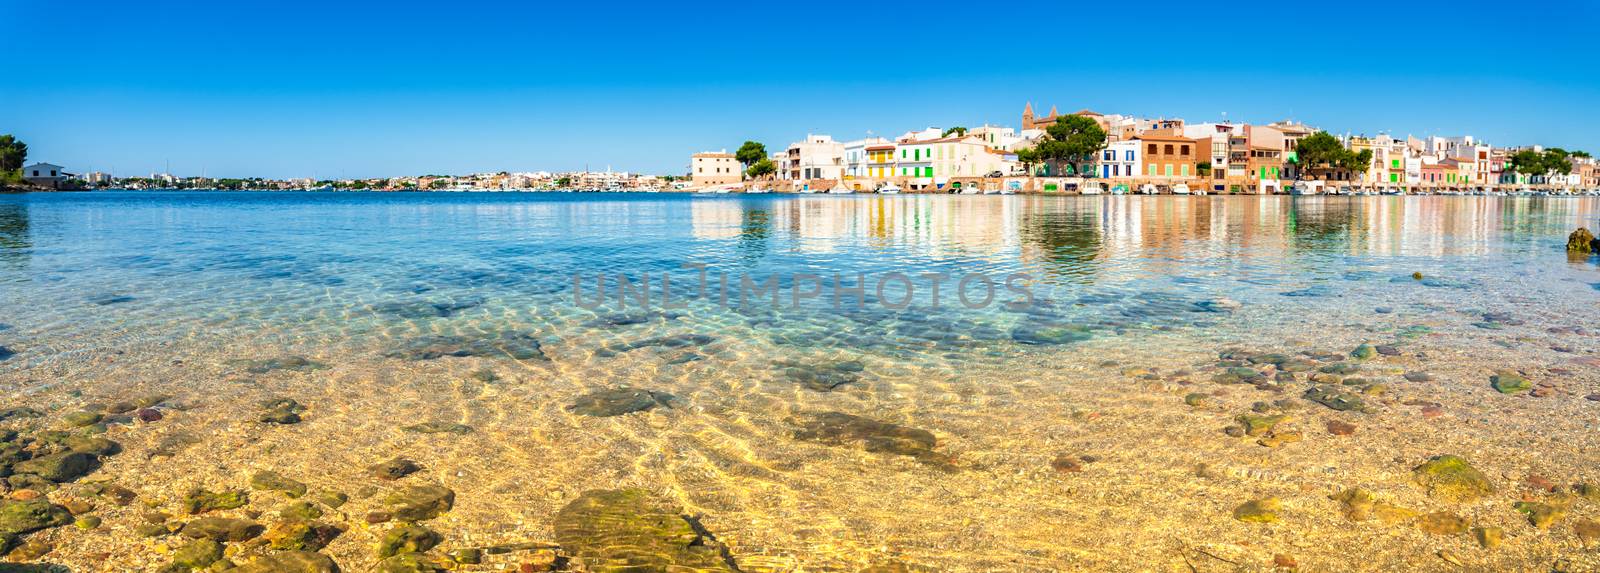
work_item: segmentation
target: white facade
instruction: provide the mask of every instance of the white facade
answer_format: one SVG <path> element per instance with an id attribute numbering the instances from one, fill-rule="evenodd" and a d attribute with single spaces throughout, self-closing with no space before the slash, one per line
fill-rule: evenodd
<path id="1" fill-rule="evenodd" d="M 1138 140 L 1110 142 L 1105 149 L 1100 152 L 1099 159 L 1099 177 L 1104 178 L 1131 178 L 1142 172 L 1141 160 L 1142 156 Z"/>
<path id="2" fill-rule="evenodd" d="M 835 141 L 828 135 L 808 135 L 804 141 L 793 143 L 786 151 L 780 175 L 782 179 L 803 181 L 816 179 L 839 180 L 843 178 L 845 166 L 844 157 L 844 144 Z"/>
<path id="3" fill-rule="evenodd" d="M 900 142 L 897 149 L 895 176 L 921 178 L 934 178 L 936 182 L 952 177 L 982 177 L 997 173 L 1003 176 L 1013 174 L 1018 166 L 1013 153 L 990 148 L 981 137 L 970 135 L 962 137 L 954 137 L 925 140 Z"/>
<path id="4" fill-rule="evenodd" d="M 22 177 L 29 182 L 38 185 L 54 187 L 64 182 L 67 177 L 63 166 L 45 163 L 36 163 L 31 165 L 24 166 L 21 170 Z"/>
<path id="5" fill-rule="evenodd" d="M 866 148 L 874 146 L 888 144 L 889 140 L 879 137 L 872 137 L 844 143 L 844 162 L 845 166 L 844 173 L 846 177 L 869 177 L 868 158 Z"/>
<path id="6" fill-rule="evenodd" d="M 734 155 L 723 150 L 718 152 L 704 152 L 692 154 L 690 168 L 691 184 L 697 187 L 733 184 L 742 181 L 742 168 Z"/>

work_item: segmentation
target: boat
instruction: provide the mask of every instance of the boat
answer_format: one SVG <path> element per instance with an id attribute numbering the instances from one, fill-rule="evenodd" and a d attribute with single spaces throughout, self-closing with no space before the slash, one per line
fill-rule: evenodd
<path id="1" fill-rule="evenodd" d="M 767 194 L 773 191 L 769 188 L 764 188 L 754 187 L 744 192 L 747 194 Z"/>
<path id="2" fill-rule="evenodd" d="M 1191 191 L 1189 187 L 1185 184 L 1180 183 L 1173 186 L 1172 193 L 1176 195 L 1190 195 Z"/>
<path id="3" fill-rule="evenodd" d="M 851 194 L 855 192 L 841 184 L 832 188 L 827 191 L 828 194 Z"/>
<path id="4" fill-rule="evenodd" d="M 878 188 L 876 192 L 880 194 L 898 194 L 902 192 L 902 188 L 892 183 L 890 183 L 882 187 Z"/>
<path id="5" fill-rule="evenodd" d="M 1105 190 L 1097 183 L 1092 183 L 1080 188 L 1080 195 L 1101 195 Z"/>
<path id="6" fill-rule="evenodd" d="M 1153 184 L 1148 183 L 1140 186 L 1139 191 L 1140 194 L 1149 195 L 1154 195 L 1159 194 L 1158 188 Z"/>
<path id="7" fill-rule="evenodd" d="M 1320 193 L 1319 185 L 1315 183 L 1306 181 L 1298 181 L 1290 188 L 1290 194 L 1296 196 L 1316 195 Z"/>

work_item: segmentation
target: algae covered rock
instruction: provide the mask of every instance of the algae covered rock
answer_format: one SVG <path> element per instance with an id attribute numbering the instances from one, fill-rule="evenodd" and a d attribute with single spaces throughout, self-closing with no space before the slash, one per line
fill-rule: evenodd
<path id="1" fill-rule="evenodd" d="M 452 490 L 437 485 L 419 485 L 408 487 L 402 490 L 391 493 L 382 500 L 386 510 L 394 519 L 405 521 L 420 521 L 430 519 L 450 510 L 453 506 L 455 494 Z"/>
<path id="2" fill-rule="evenodd" d="M 593 391 L 578 397 L 565 409 L 576 414 L 593 417 L 610 417 L 650 410 L 659 406 L 671 407 L 671 403 L 675 398 L 670 394 L 626 387 Z"/>
<path id="3" fill-rule="evenodd" d="M 796 439 L 836 446 L 856 445 L 870 452 L 885 453 L 908 456 L 923 462 L 947 466 L 951 461 L 948 456 L 934 451 L 938 441 L 932 432 L 838 412 L 825 412 L 813 415 L 801 423 L 801 428 L 793 434 Z"/>
<path id="4" fill-rule="evenodd" d="M 1468 523 L 1466 519 L 1452 513 L 1440 511 L 1427 514 L 1422 516 L 1417 523 L 1418 528 L 1425 532 L 1436 535 L 1458 535 L 1468 531 Z"/>
<path id="5" fill-rule="evenodd" d="M 571 553 L 574 562 L 585 570 L 599 572 L 644 571 L 689 571 L 734 573 L 739 570 L 723 545 L 693 519 L 683 515 L 678 507 L 641 489 L 597 490 L 585 492 L 558 512 L 554 520 L 555 538 L 562 548 Z"/>
<path id="6" fill-rule="evenodd" d="M 438 545 L 443 539 L 439 534 L 425 527 L 414 525 L 403 525 L 389 530 L 381 539 L 377 547 L 378 556 L 384 558 L 407 553 L 418 553 L 427 551 Z"/>
<path id="7" fill-rule="evenodd" d="M 304 551 L 288 551 L 268 554 L 229 570 L 233 573 L 337 573 L 341 570 L 332 559 L 319 553 Z"/>
<path id="8" fill-rule="evenodd" d="M 1414 480 L 1428 489 L 1430 495 L 1444 500 L 1461 502 L 1470 501 L 1494 492 L 1493 485 L 1484 474 L 1472 466 L 1464 459 L 1458 456 L 1446 454 L 1437 456 L 1413 469 Z"/>
<path id="9" fill-rule="evenodd" d="M 1499 527 L 1489 526 L 1483 527 L 1476 527 L 1472 529 L 1472 535 L 1475 541 L 1484 549 L 1493 549 L 1499 546 L 1503 542 L 1504 536 L 1503 529 Z"/>
<path id="10" fill-rule="evenodd" d="M 1596 238 L 1587 228 L 1581 227 L 1570 233 L 1567 245 L 1567 252 L 1588 253 L 1595 251 Z"/>
<path id="11" fill-rule="evenodd" d="M 440 560 L 420 553 L 403 553 L 384 559 L 377 564 L 375 571 L 379 573 L 438 573 L 450 570 Z"/>
<path id="12" fill-rule="evenodd" d="M 1251 436 L 1261 436 L 1271 431 L 1278 425 L 1291 420 L 1291 416 L 1282 414 L 1276 415 L 1242 414 L 1234 418 L 1243 429 L 1245 434 Z"/>
<path id="13" fill-rule="evenodd" d="M 207 567 L 223 558 L 224 546 L 215 540 L 202 538 L 190 542 L 176 549 L 173 553 L 172 559 L 175 565 L 191 569 L 199 569 Z"/>
<path id="14" fill-rule="evenodd" d="M 0 533 L 18 535 L 44 529 L 62 526 L 72 522 L 72 516 L 66 508 L 53 504 L 42 498 L 20 501 L 0 501 Z"/>
<path id="15" fill-rule="evenodd" d="M 1237 507 L 1233 512 L 1233 518 L 1241 522 L 1254 523 L 1270 523 L 1280 521 L 1278 513 L 1281 509 L 1281 501 L 1274 497 L 1268 497 L 1247 502 Z"/>
<path id="16" fill-rule="evenodd" d="M 32 474 L 53 482 L 68 482 L 88 474 L 99 467 L 98 457 L 87 453 L 70 451 L 35 458 L 14 464 L 11 471 L 18 474 Z"/>
<path id="17" fill-rule="evenodd" d="M 1513 394 L 1527 391 L 1531 389 L 1532 385 L 1528 379 L 1515 371 L 1509 370 L 1500 370 L 1491 376 L 1491 383 L 1493 388 L 1503 394 Z"/>
<path id="18" fill-rule="evenodd" d="M 1547 529 L 1553 524 L 1563 518 L 1567 512 L 1567 507 L 1563 505 L 1524 501 L 1514 503 L 1514 510 L 1524 514 L 1535 528 L 1542 529 Z"/>
<path id="19" fill-rule="evenodd" d="M 1368 360 L 1377 356 L 1377 351 L 1374 345 L 1363 343 L 1350 352 L 1351 357 L 1358 360 Z"/>
<path id="20" fill-rule="evenodd" d="M 199 514 L 213 511 L 240 508 L 247 504 L 249 500 L 247 491 L 229 489 L 217 492 L 202 489 L 196 489 L 187 494 L 182 501 L 183 508 L 190 514 Z"/>
<path id="21" fill-rule="evenodd" d="M 253 520 L 217 517 L 207 517 L 193 520 L 185 524 L 181 530 L 182 534 L 187 537 L 199 539 L 209 539 L 220 542 L 241 541 L 252 539 L 262 534 L 264 530 L 263 526 Z"/>
<path id="22" fill-rule="evenodd" d="M 261 535 L 270 548 L 281 550 L 292 550 L 315 551 L 321 549 L 344 532 L 342 528 L 333 525 L 317 523 L 303 520 L 288 520 L 276 524 Z"/>
<path id="23" fill-rule="evenodd" d="M 380 479 L 390 481 L 396 480 L 416 472 L 422 469 L 420 465 L 406 458 L 397 457 L 390 460 L 369 466 L 366 471 L 371 475 Z"/>
<path id="24" fill-rule="evenodd" d="M 305 494 L 307 490 L 306 484 L 289 478 L 271 470 L 264 470 L 253 475 L 251 479 L 251 487 L 257 490 L 282 492 L 289 497 L 296 498 Z"/>
<path id="25" fill-rule="evenodd" d="M 1350 488 L 1329 497 L 1343 506 L 1345 517 L 1352 521 L 1365 521 L 1373 519 L 1377 519 L 1387 524 L 1391 524 L 1418 516 L 1417 512 L 1374 499 L 1370 492 L 1360 488 Z"/>

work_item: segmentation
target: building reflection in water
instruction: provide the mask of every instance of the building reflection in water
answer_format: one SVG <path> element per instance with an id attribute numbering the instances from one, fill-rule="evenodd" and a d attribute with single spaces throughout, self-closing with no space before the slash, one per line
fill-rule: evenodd
<path id="1" fill-rule="evenodd" d="M 31 223 L 27 204 L 0 203 L 0 263 L 19 267 L 25 265 L 32 250 Z"/>
<path id="2" fill-rule="evenodd" d="M 704 240 L 737 239 L 742 250 L 782 250 L 799 255 L 887 252 L 897 258 L 954 259 L 997 262 L 1037 269 L 1064 282 L 1090 282 L 1113 276 L 1138 277 L 1172 274 L 1204 258 L 1246 266 L 1256 259 L 1313 266 L 1344 257 L 1428 257 L 1477 255 L 1504 248 L 1547 248 L 1548 238 L 1588 223 L 1592 228 L 1600 199 L 1523 197 L 1321 197 L 949 196 L 908 195 L 902 196 L 806 196 L 694 201 L 691 206 L 692 236 Z"/>

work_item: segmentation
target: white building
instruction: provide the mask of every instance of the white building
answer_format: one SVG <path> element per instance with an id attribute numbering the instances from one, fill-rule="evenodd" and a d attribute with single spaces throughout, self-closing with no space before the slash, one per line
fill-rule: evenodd
<path id="1" fill-rule="evenodd" d="M 46 163 L 37 163 L 21 168 L 22 177 L 30 183 L 53 188 L 59 188 L 66 180 L 68 175 L 62 166 Z"/>
<path id="2" fill-rule="evenodd" d="M 1142 172 L 1140 146 L 1137 140 L 1110 142 L 1100 153 L 1099 168 L 1101 178 L 1131 178 Z"/>
<path id="3" fill-rule="evenodd" d="M 846 178 L 870 177 L 868 148 L 888 144 L 890 140 L 880 137 L 871 137 L 844 143 L 844 174 Z"/>
<path id="4" fill-rule="evenodd" d="M 982 138 L 974 135 L 969 135 L 926 140 L 902 141 L 897 145 L 896 176 L 929 179 L 932 183 L 940 184 L 952 177 L 983 177 L 997 174 L 1001 176 L 1012 175 L 1017 169 L 1017 162 L 1014 153 L 990 148 Z"/>
<path id="5" fill-rule="evenodd" d="M 802 181 L 813 180 L 841 180 L 844 174 L 844 144 L 833 140 L 830 136 L 808 134 L 805 140 L 791 144 L 781 158 L 778 172 L 781 179 Z"/>
<path id="6" fill-rule="evenodd" d="M 690 168 L 691 184 L 696 187 L 724 185 L 739 183 L 742 179 L 742 169 L 735 155 L 722 150 L 718 152 L 700 152 L 692 155 Z"/>

